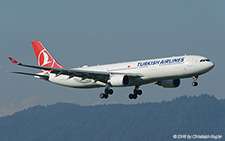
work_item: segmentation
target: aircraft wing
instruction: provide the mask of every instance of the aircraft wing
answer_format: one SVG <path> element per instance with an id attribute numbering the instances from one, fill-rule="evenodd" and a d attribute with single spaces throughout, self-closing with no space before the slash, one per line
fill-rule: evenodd
<path id="1" fill-rule="evenodd" d="M 10 57 L 9 56 L 10 61 L 14 64 L 15 64 L 26 67 L 38 69 L 51 71 L 51 73 L 55 73 L 57 77 L 57 75 L 61 75 L 62 74 L 67 75 L 72 78 L 73 77 L 75 76 L 85 78 L 83 79 L 88 78 L 93 79 L 97 81 L 100 81 L 105 83 L 108 79 L 110 75 L 116 74 L 121 75 L 126 75 L 130 77 L 136 78 L 137 77 L 141 77 L 141 75 L 132 73 L 123 73 L 115 72 L 99 71 L 83 69 L 82 68 L 70 69 L 58 68 L 48 67 L 32 65 L 23 64 Z M 32 75 L 32 74 L 20 72 L 12 72 L 14 73 L 21 74 Z"/>

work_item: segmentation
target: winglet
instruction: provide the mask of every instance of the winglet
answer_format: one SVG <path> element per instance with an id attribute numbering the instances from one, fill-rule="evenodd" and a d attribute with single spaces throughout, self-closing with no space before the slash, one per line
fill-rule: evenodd
<path id="1" fill-rule="evenodd" d="M 20 63 L 11 57 L 8 57 L 12 63 L 17 64 L 18 64 Z"/>

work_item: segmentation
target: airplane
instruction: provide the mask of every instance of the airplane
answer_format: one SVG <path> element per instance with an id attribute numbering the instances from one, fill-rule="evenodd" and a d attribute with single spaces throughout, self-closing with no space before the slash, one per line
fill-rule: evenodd
<path id="1" fill-rule="evenodd" d="M 192 55 L 177 56 L 171 57 L 127 62 L 111 64 L 92 66 L 85 66 L 77 68 L 72 68 L 68 69 L 62 66 L 53 58 L 40 41 L 32 41 L 31 43 L 35 53 L 37 59 L 38 65 L 30 65 L 21 63 L 10 57 L 9 58 L 12 63 L 20 66 L 32 68 L 41 70 L 41 73 L 14 72 L 10 72 L 12 73 L 35 76 L 33 77 L 37 78 L 42 79 L 56 84 L 74 88 L 94 88 L 105 87 L 105 91 L 100 94 L 100 99 L 106 99 L 114 93 L 112 87 L 123 87 L 134 86 L 133 93 L 129 94 L 129 99 L 137 99 L 138 95 L 142 95 L 142 91 L 140 88 L 140 86 L 145 84 L 154 83 L 165 88 L 177 88 L 180 84 L 180 79 L 188 78 L 193 77 L 192 85 L 197 87 L 198 83 L 197 80 L 200 75 L 204 74 L 214 68 L 215 64 L 207 58 L 202 56 Z"/>

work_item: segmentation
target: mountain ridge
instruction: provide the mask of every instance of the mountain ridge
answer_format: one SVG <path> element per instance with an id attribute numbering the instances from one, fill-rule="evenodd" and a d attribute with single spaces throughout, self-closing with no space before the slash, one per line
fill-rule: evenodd
<path id="1" fill-rule="evenodd" d="M 171 101 L 165 101 L 158 103 L 146 103 L 125 105 L 125 104 L 96 105 L 94 106 L 81 106 L 76 104 L 66 103 L 57 103 L 53 105 L 43 106 L 35 106 L 16 113 L 10 116 L 7 116 L 0 118 L 0 136 L 1 140 L 71 140 L 173 140 L 173 135 L 187 135 L 191 134 L 204 135 L 223 135 L 225 132 L 225 111 L 224 113 L 225 105 L 225 100 L 217 100 L 214 96 L 204 95 L 198 96 L 184 96 L 176 98 Z"/>

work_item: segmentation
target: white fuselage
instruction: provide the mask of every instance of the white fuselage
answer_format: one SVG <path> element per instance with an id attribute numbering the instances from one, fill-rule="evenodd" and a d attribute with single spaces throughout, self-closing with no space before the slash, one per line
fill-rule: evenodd
<path id="1" fill-rule="evenodd" d="M 91 70 L 105 72 L 128 73 L 137 74 L 142 77 L 131 79 L 129 86 L 137 86 L 158 81 L 176 79 L 188 78 L 189 77 L 198 76 L 207 72 L 211 70 L 214 66 L 213 62 L 209 61 L 206 57 L 190 55 L 186 55 L 184 56 L 179 56 L 166 58 L 162 58 L 147 60 L 120 63 L 104 65 L 93 66 L 87 67 L 87 66 L 80 68 L 75 69 L 87 70 Z M 58 75 L 51 73 L 49 75 L 49 81 L 53 83 L 65 86 L 77 88 L 88 88 L 105 87 L 106 85 L 105 83 L 91 79 L 79 77 L 70 77 L 67 75 Z"/>

